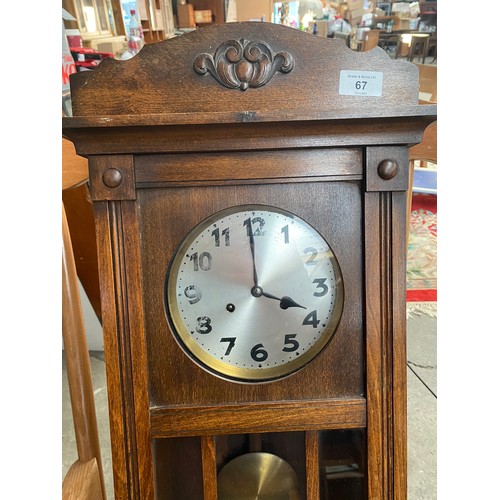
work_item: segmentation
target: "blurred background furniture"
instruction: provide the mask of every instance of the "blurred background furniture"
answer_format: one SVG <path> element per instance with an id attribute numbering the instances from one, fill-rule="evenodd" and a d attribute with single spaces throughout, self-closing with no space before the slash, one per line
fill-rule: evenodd
<path id="1" fill-rule="evenodd" d="M 428 52 L 430 33 L 412 33 L 410 36 L 410 40 L 407 59 L 412 62 L 414 58 L 421 58 L 423 63 Z"/>
<path id="2" fill-rule="evenodd" d="M 361 51 L 367 51 L 372 49 L 377 46 L 378 46 L 379 42 L 379 30 L 369 30 L 362 33 L 362 40 Z"/>
<path id="3" fill-rule="evenodd" d="M 425 59 L 428 57 L 433 57 L 433 59 L 429 62 L 434 63 L 435 63 L 437 59 L 437 32 L 432 32 L 434 33 L 431 33 L 429 38 L 427 54 L 423 57 L 422 63 L 425 64 Z"/>
<path id="4" fill-rule="evenodd" d="M 379 30 L 379 44 L 387 53 L 391 49 L 395 50 L 399 46 L 400 34 L 391 32 L 388 32 L 383 30 Z"/>
<path id="5" fill-rule="evenodd" d="M 407 191 L 407 224 L 406 228 L 407 246 L 408 248 L 411 207 L 412 198 L 413 192 L 417 192 L 437 195 L 437 169 L 422 168 L 416 166 L 416 162 L 431 162 L 437 165 L 437 120 L 427 127 L 424 132 L 422 142 L 414 146 L 409 149 L 409 187 Z"/>
<path id="6" fill-rule="evenodd" d="M 101 321 L 101 308 L 98 275 L 97 258 L 97 246 L 95 233 L 94 214 L 89 192 L 88 184 L 85 179 L 81 177 L 81 172 L 86 171 L 88 167 L 86 159 L 77 155 L 73 143 L 63 138 L 62 143 L 62 158 L 64 169 L 68 172 L 73 172 L 75 182 L 68 183 L 68 187 L 63 190 L 62 197 L 66 213 L 67 220 L 70 232 L 77 273 L 79 279 L 93 309 L 99 321 Z"/>
<path id="7" fill-rule="evenodd" d="M 337 38 L 342 40 L 347 44 L 345 45 L 349 46 L 351 35 L 350 33 L 335 32 L 332 34 L 332 38 Z"/>
<path id="8" fill-rule="evenodd" d="M 437 67 L 435 66 L 419 64 L 416 64 L 419 70 L 419 98 L 422 103 L 437 103 Z"/>

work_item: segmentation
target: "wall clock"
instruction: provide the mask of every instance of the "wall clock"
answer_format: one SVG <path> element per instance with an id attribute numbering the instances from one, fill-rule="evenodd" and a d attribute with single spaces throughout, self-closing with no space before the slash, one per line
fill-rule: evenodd
<path id="1" fill-rule="evenodd" d="M 96 70 L 71 75 L 73 117 L 64 118 L 64 135 L 74 141 L 77 153 L 88 158 L 90 191 L 95 215 L 112 444 L 115 499 L 212 500 L 225 496 L 240 473 L 237 464 L 251 462 L 241 487 L 254 493 L 263 478 L 262 461 L 292 480 L 284 491 L 269 481 L 267 490 L 306 499 L 393 500 L 406 498 L 405 228 L 409 146 L 419 142 L 426 126 L 436 119 L 436 105 L 418 105 L 418 69 L 408 62 L 391 60 L 382 49 L 356 54 L 341 41 L 322 38 L 278 25 L 251 22 L 216 25 L 145 47 L 130 61 L 103 60 Z"/>
<path id="2" fill-rule="evenodd" d="M 230 207 L 204 220 L 191 231 L 175 254 L 166 282 L 166 306 L 176 334 L 182 346 L 202 365 L 227 378 L 243 381 L 263 381 L 275 379 L 295 372 L 313 359 L 325 346 L 335 332 L 343 307 L 343 284 L 339 264 L 329 245 L 315 229 L 295 215 L 275 207 L 256 205 Z"/>

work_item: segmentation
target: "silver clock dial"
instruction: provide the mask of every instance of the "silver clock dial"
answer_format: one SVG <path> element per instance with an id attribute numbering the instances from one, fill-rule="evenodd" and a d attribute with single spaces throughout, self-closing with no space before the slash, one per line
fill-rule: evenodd
<path id="1" fill-rule="evenodd" d="M 189 233 L 174 257 L 166 282 L 167 309 L 178 340 L 187 352 L 204 367 L 224 377 L 248 382 L 271 380 L 287 375 L 301 368 L 315 357 L 332 337 L 339 322 L 343 304 L 343 285 L 339 265 L 330 247 L 321 235 L 307 223 L 291 213 L 270 206 L 249 205 L 233 207 L 215 214 L 198 225 Z"/>

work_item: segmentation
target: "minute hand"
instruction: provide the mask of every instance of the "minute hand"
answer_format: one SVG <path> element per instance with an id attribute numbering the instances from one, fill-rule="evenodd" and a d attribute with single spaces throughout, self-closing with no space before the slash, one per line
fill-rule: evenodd
<path id="1" fill-rule="evenodd" d="M 249 239 L 252 258 L 254 287 L 258 287 L 258 279 L 256 267 L 255 250 L 255 241 L 251 225 L 250 223 L 248 230 Z M 246 220 L 250 221 L 250 218 Z"/>
<path id="2" fill-rule="evenodd" d="M 280 308 L 284 309 L 288 309 L 290 307 L 297 307 L 305 309 L 307 308 L 299 304 L 289 297 L 287 296 L 280 298 L 266 292 L 262 291 L 262 296 L 280 301 Z"/>

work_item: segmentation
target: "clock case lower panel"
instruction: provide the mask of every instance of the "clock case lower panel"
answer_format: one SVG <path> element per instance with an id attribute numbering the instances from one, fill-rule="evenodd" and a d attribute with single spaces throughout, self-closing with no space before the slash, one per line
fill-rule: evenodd
<path id="1" fill-rule="evenodd" d="M 186 437 L 154 440 L 153 447 L 155 458 L 155 478 L 157 498 L 164 499 L 188 498 L 192 499 L 215 498 L 217 493 L 213 485 L 217 483 L 217 476 L 226 464 L 232 460 L 245 454 L 261 452 L 270 453 L 283 459 L 292 467 L 298 478 L 300 498 L 332 500 L 359 500 L 367 498 L 367 488 L 366 433 L 365 429 L 351 429 L 353 430 L 290 432 L 228 435 L 204 437 Z"/>

